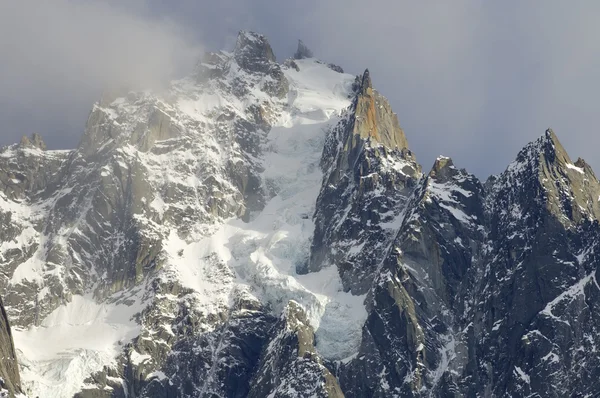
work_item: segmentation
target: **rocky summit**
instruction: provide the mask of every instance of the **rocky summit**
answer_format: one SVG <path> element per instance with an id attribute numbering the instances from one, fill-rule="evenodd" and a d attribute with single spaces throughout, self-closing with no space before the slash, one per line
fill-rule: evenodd
<path id="1" fill-rule="evenodd" d="M 438 158 L 430 170 L 421 168 L 396 115 L 368 70 L 356 77 L 318 59 L 301 40 L 294 57 L 278 63 L 267 38 L 255 32 L 241 32 L 233 49 L 203 55 L 191 75 L 158 92 L 110 92 L 93 106 L 77 149 L 62 151 L 48 150 L 39 134 L 0 150 L 0 396 L 42 397 L 258 397 L 600 397 L 600 287 L 597 276 L 600 265 L 600 182 L 582 158 L 573 162 L 551 129 L 524 148 L 504 172 L 483 182 L 445 157 Z"/>

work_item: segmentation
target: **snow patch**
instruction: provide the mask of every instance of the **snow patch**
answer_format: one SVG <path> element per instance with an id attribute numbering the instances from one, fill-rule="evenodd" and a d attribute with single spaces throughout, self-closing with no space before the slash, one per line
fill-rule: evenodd
<path id="1" fill-rule="evenodd" d="M 98 303 L 90 296 L 79 296 L 75 295 L 70 302 L 58 308 L 46 317 L 39 326 L 23 330 L 15 328 L 13 334 L 21 364 L 23 385 L 40 397 L 63 397 L 72 396 L 84 386 L 83 380 L 91 374 L 113 364 L 123 345 L 139 334 L 140 327 L 132 317 L 143 308 L 140 297 L 129 297 L 130 305 L 124 303 L 116 304 Z"/>
<path id="2" fill-rule="evenodd" d="M 585 174 L 584 169 L 580 167 L 575 166 L 575 165 L 570 163 L 566 163 L 566 167 L 579 173 L 584 174 Z"/>

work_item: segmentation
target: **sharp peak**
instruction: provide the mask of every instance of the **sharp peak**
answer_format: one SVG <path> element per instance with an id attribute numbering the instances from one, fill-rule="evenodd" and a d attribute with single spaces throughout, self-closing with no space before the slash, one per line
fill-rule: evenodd
<path id="1" fill-rule="evenodd" d="M 449 157 L 439 155 L 436 159 L 429 173 L 428 172 L 428 176 L 435 179 L 438 174 L 446 174 L 444 170 L 451 169 L 455 169 L 453 162 L 453 160 Z"/>
<path id="2" fill-rule="evenodd" d="M 303 41 L 299 39 L 297 48 L 296 52 L 293 56 L 294 59 L 296 59 L 313 58 L 314 56 L 313 52 L 307 47 Z"/>
<path id="3" fill-rule="evenodd" d="M 433 166 L 428 174 L 428 177 L 439 182 L 445 182 L 451 180 L 454 176 L 458 175 L 467 176 L 472 176 L 472 174 L 468 173 L 466 169 L 456 167 L 453 162 L 452 158 L 445 156 L 438 156 L 434 162 Z"/>
<path id="4" fill-rule="evenodd" d="M 45 143 L 42 138 L 40 134 L 36 133 L 33 133 L 30 137 L 26 136 L 23 136 L 20 142 L 20 146 L 23 147 L 32 147 L 37 148 L 42 150 L 46 150 L 47 148 Z"/>
<path id="5" fill-rule="evenodd" d="M 576 162 L 572 161 L 568 153 L 561 143 L 556 133 L 551 128 L 547 128 L 542 136 L 526 145 L 517 155 L 516 159 L 510 164 L 505 172 L 510 174 L 517 170 L 523 170 L 523 165 L 531 165 L 544 164 L 548 167 L 558 168 L 572 173 L 574 166 L 583 170 L 586 175 L 591 175 L 595 177 L 593 170 L 582 158 L 578 158 Z M 530 169 L 530 166 L 525 169 Z"/>
<path id="6" fill-rule="evenodd" d="M 354 86 L 354 90 L 356 94 L 363 95 L 370 95 L 370 90 L 373 90 L 372 80 L 370 74 L 369 70 L 370 69 L 366 68 L 362 75 L 357 75 L 355 81 Z"/>
<path id="7" fill-rule="evenodd" d="M 544 134 L 534 141 L 531 142 L 522 149 L 517 156 L 517 160 L 526 157 L 530 157 L 533 155 L 538 156 L 544 154 L 544 155 L 553 159 L 557 156 L 563 157 L 569 159 L 568 154 L 555 133 L 551 128 L 545 130 Z"/>
<path id="8" fill-rule="evenodd" d="M 408 149 L 408 143 L 404 132 L 400 126 L 397 115 L 393 112 L 388 100 L 373 88 L 370 73 L 367 68 L 362 76 L 356 76 L 353 88 L 355 96 L 353 100 L 353 135 L 359 135 L 363 140 L 373 141 L 390 149 L 405 150 L 405 155 L 413 159 L 413 155 Z"/>
<path id="9" fill-rule="evenodd" d="M 451 158 L 446 156 L 441 155 L 436 158 L 436 159 L 432 168 L 432 170 L 439 170 L 443 168 L 448 167 L 454 166 L 453 161 Z"/>
<path id="10" fill-rule="evenodd" d="M 254 31 L 248 30 L 240 30 L 237 36 L 238 40 L 244 38 L 246 38 L 252 40 L 267 40 L 266 36 L 260 33 Z"/>
<path id="11" fill-rule="evenodd" d="M 268 46 L 270 49 L 270 44 L 268 39 L 265 35 L 252 31 L 242 30 L 238 32 L 235 46 L 234 48 L 234 52 L 242 50 L 248 47 L 263 47 Z"/>
<path id="12" fill-rule="evenodd" d="M 557 135 L 551 127 L 545 130 L 544 134 L 535 141 L 527 145 L 521 152 L 525 151 L 529 147 L 534 147 L 541 153 L 548 154 L 552 154 L 554 157 L 559 156 L 570 163 L 585 170 L 594 173 L 591 167 L 583 158 L 579 157 L 573 163 L 568 153 L 560 141 Z"/>
<path id="13" fill-rule="evenodd" d="M 362 87 L 365 88 L 372 88 L 372 81 L 369 69 L 367 67 L 364 72 L 362 76 Z"/>
<path id="14" fill-rule="evenodd" d="M 266 36 L 262 34 L 253 31 L 241 30 L 238 34 L 234 50 L 234 54 L 238 55 L 241 54 L 251 52 L 264 57 L 271 61 L 275 61 L 275 56 L 271 46 Z"/>
<path id="15" fill-rule="evenodd" d="M 560 145 L 562 148 L 562 145 L 556 134 L 553 129 L 549 128 L 548 127 L 545 131 L 544 135 L 537 140 L 548 142 L 552 142 L 551 143 Z"/>

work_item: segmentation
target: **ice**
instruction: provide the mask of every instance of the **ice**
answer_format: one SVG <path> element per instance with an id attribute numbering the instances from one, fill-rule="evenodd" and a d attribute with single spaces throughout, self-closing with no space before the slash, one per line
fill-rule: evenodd
<path id="1" fill-rule="evenodd" d="M 334 72 L 312 60 L 299 61 L 301 72 L 286 70 L 292 93 L 286 109 L 268 135 L 263 161 L 264 169 L 263 177 L 272 191 L 273 196 L 262 211 L 248 223 L 233 219 L 225 223 L 213 235 L 188 244 L 172 233 L 166 244 L 170 259 L 165 271 L 174 275 L 186 286 L 202 294 L 198 304 L 200 312 L 212 312 L 225 307 L 236 289 L 246 290 L 271 306 L 275 313 L 281 312 L 290 300 L 295 300 L 306 309 L 311 325 L 316 329 L 316 345 L 320 353 L 327 359 L 342 359 L 353 355 L 358 348 L 363 324 L 367 315 L 364 305 L 365 296 L 355 296 L 344 292 L 335 264 L 317 273 L 297 276 L 296 267 L 308 259 L 310 243 L 314 228 L 311 218 L 323 178 L 319 163 L 326 133 L 337 121 L 337 115 L 350 104 L 348 96 L 353 77 Z M 231 268 L 236 275 L 228 273 Z"/>
<path id="2" fill-rule="evenodd" d="M 176 225 L 159 224 L 140 214 L 133 215 L 144 233 L 163 237 L 164 264 L 158 277 L 176 280 L 189 291 L 196 310 L 205 314 L 221 314 L 229 309 L 234 298 L 242 292 L 258 298 L 278 316 L 290 300 L 296 300 L 306 311 L 310 322 L 316 332 L 316 348 L 326 359 L 341 360 L 356 355 L 367 314 L 364 304 L 365 297 L 344 292 L 335 263 L 317 273 L 298 275 L 295 268 L 307 261 L 314 229 L 312 218 L 323 177 L 319 164 L 326 135 L 349 105 L 353 76 L 332 71 L 325 65 L 309 59 L 297 61 L 301 72 L 286 68 L 284 72 L 291 86 L 288 98 L 273 104 L 278 108 L 261 157 L 253 160 L 263 166 L 262 178 L 269 190 L 265 208 L 245 223 L 238 219 L 219 220 L 213 225 L 194 225 L 189 236 L 179 235 Z M 34 396 L 71 396 L 82 388 L 89 375 L 113 364 L 125 345 L 142 330 L 134 318 L 148 303 L 140 299 L 146 287 L 142 284 L 132 297 L 133 305 L 126 305 L 116 297 L 99 304 L 91 295 L 76 295 L 42 320 L 40 326 L 15 330 L 15 340 L 22 366 L 22 382 Z M 168 202 L 158 189 L 167 182 L 195 191 L 202 183 L 196 175 L 180 170 L 220 170 L 232 155 L 223 151 L 218 139 L 200 128 L 184 136 L 206 149 L 201 159 L 185 146 L 155 154 L 141 152 L 131 145 L 123 145 L 114 151 L 112 161 L 126 170 L 132 162 L 140 162 L 148 171 L 147 180 L 156 190 L 147 206 L 163 220 L 163 215 L 174 206 L 187 206 L 186 202 Z M 167 104 L 147 93 L 140 94 L 135 103 L 118 99 L 103 110 L 125 135 L 129 133 L 156 103 L 182 120 L 193 120 L 197 127 L 210 122 L 211 112 L 225 107 L 243 117 L 249 104 L 265 100 L 265 93 L 253 90 L 245 101 L 209 90 L 201 93 L 188 79 L 174 83 L 172 93 L 176 98 Z M 40 242 L 39 252 L 17 269 L 11 282 L 15 284 L 25 280 L 43 282 L 45 238 L 27 228 L 18 241 L 6 245 L 21 245 L 35 239 Z M 24 223 L 31 224 L 32 208 L 29 204 L 19 204 L 0 197 L 0 203 Z M 72 229 L 61 231 L 56 239 L 65 240 L 80 227 L 77 223 Z M 149 359 L 147 355 L 132 351 L 132 362 L 141 363 Z M 106 178 L 112 175 L 112 167 L 104 165 L 99 174 Z M 231 76 L 241 76 L 244 72 L 232 67 Z M 215 171 L 214 177 L 224 184 L 229 182 Z M 167 149 L 176 140 L 157 143 Z M 165 378 L 161 372 L 154 372 L 149 377 Z M 85 222 L 86 207 L 78 223 Z M 108 147 L 118 141 L 104 143 Z M 50 209 L 52 202 L 43 205 Z"/>

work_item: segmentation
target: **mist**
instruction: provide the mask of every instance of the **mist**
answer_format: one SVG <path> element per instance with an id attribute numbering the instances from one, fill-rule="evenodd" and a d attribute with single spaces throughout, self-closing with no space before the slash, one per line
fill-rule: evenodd
<path id="1" fill-rule="evenodd" d="M 73 1 L 57 0 L 51 6 L 27 0 L 14 5 L 0 5 L 0 48 L 3 58 L 0 86 L 1 145 L 19 140 L 20 135 L 40 131 L 51 147 L 75 147 L 91 104 L 98 99 L 102 88 L 117 81 L 152 86 L 192 67 L 202 50 L 230 49 L 240 28 L 267 34 L 280 62 L 293 54 L 298 39 L 302 39 L 320 59 L 341 65 L 348 73 L 358 74 L 369 68 L 375 87 L 390 100 L 413 150 L 426 171 L 438 155 L 452 156 L 456 164 L 483 178 L 502 171 L 524 145 L 542 135 L 547 127 L 553 128 L 574 160 L 580 155 L 600 172 L 600 160 L 596 153 L 600 138 L 595 132 L 597 123 L 600 61 L 600 26 L 595 20 L 600 4 L 592 1 L 568 2 L 549 0 L 543 3 L 518 1 L 488 2 L 462 0 L 451 2 L 435 0 L 427 2 L 380 0 L 279 1 L 273 0 L 174 1 L 154 0 L 128 2 Z"/>
<path id="2" fill-rule="evenodd" d="M 75 146 L 83 131 L 86 118 L 93 103 L 99 99 L 103 90 L 122 86 L 134 89 L 158 88 L 171 78 L 185 73 L 186 68 L 191 68 L 202 51 L 201 46 L 182 26 L 167 18 L 154 17 L 144 13 L 145 2 L 129 3 L 128 9 L 114 2 L 58 0 L 47 1 L 20 0 L 13 2 L 0 2 L 0 53 L 2 57 L 0 73 L 0 118 L 2 125 L 0 145 L 15 142 L 22 136 L 37 132 L 41 133 L 50 148 L 70 148 Z"/>

